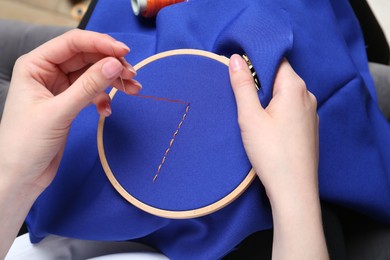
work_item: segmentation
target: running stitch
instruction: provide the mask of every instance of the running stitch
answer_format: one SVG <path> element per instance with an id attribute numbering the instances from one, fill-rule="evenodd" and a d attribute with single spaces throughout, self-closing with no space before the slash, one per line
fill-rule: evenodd
<path id="1" fill-rule="evenodd" d="M 153 182 L 155 182 L 161 171 L 161 170 L 172 147 L 181 127 L 182 127 L 183 123 L 186 118 L 190 108 L 190 103 L 179 100 L 170 99 L 166 98 L 162 98 L 153 96 L 147 96 L 138 94 L 134 94 L 131 96 L 133 96 L 161 101 L 169 102 L 173 103 L 177 103 L 186 105 L 185 113 L 184 113 L 180 122 L 179 123 L 177 128 L 172 137 L 172 138 L 169 143 L 169 147 L 166 150 L 160 164 L 159 165 L 157 169 L 157 171 L 153 179 Z"/>

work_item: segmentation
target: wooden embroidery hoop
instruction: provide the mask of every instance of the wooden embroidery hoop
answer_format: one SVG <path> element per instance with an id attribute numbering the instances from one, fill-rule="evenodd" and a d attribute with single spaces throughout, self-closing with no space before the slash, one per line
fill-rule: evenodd
<path id="1" fill-rule="evenodd" d="M 108 163 L 105 152 L 103 138 L 103 134 L 105 117 L 101 116 L 99 121 L 97 134 L 98 152 L 102 166 L 111 184 L 122 197 L 135 206 L 144 211 L 157 216 L 172 219 L 186 219 L 199 217 L 210 214 L 228 205 L 241 195 L 249 186 L 255 178 L 256 174 L 252 168 L 239 185 L 232 191 L 221 199 L 213 203 L 206 206 L 189 210 L 184 210 L 176 211 L 157 208 L 149 205 L 139 200 L 130 194 L 118 181 L 115 177 Z M 171 56 L 180 55 L 196 55 L 206 57 L 221 63 L 227 66 L 229 65 L 229 59 L 225 57 L 210 52 L 193 49 L 177 49 L 175 50 L 167 51 L 152 56 L 138 63 L 134 68 L 137 71 L 148 64 L 160 59 Z M 115 96 L 117 89 L 113 88 L 110 93 L 111 100 Z"/>

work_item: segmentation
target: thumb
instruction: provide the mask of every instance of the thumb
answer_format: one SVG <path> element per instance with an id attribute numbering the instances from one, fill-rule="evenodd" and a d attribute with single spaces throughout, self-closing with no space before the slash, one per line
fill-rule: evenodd
<path id="1" fill-rule="evenodd" d="M 257 90 L 255 86 L 254 80 L 247 64 L 239 55 L 235 54 L 230 58 L 229 69 L 230 79 L 233 91 L 234 92 L 237 105 L 239 121 L 242 117 L 246 118 L 254 114 L 254 110 L 257 113 L 264 110 L 261 105 L 260 101 L 258 97 Z"/>
<path id="2" fill-rule="evenodd" d="M 109 57 L 101 60 L 93 65 L 86 71 L 64 92 L 57 96 L 57 98 L 62 100 L 56 102 L 63 105 L 62 109 L 66 114 L 67 116 L 74 117 L 85 107 L 91 103 L 97 96 L 106 90 L 106 88 L 120 76 L 123 70 L 123 64 L 115 58 Z"/>

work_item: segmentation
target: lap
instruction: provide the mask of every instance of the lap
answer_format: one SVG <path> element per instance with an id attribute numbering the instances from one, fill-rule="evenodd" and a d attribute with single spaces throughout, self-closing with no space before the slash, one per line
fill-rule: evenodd
<path id="1" fill-rule="evenodd" d="M 62 237 L 52 235 L 47 237 L 38 244 L 31 244 L 27 233 L 16 238 L 5 260 L 20 260 L 24 259 L 35 260 L 66 259 L 109 259 L 151 259 L 149 260 L 167 259 L 165 256 L 157 252 L 151 248 L 141 244 L 133 242 L 115 242 L 93 241 L 81 240 Z"/>

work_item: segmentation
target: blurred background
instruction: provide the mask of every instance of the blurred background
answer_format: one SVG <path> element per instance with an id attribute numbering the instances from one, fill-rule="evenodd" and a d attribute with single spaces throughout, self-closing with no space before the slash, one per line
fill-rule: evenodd
<path id="1" fill-rule="evenodd" d="M 367 0 L 367 1 L 372 9 L 383 29 L 385 33 L 388 42 L 390 42 L 390 0 Z"/>
<path id="2" fill-rule="evenodd" d="M 75 27 L 77 26 L 89 3 L 89 0 L 77 1 L 79 0 L 0 0 L 0 18 L 19 20 L 37 24 L 59 25 L 66 26 Z M 389 42 L 390 42 L 390 0 L 367 0 L 382 27 Z"/>
<path id="3" fill-rule="evenodd" d="M 74 27 L 76 28 L 90 1 L 84 0 L 85 1 L 69 0 L 0 0 L 0 19 L 7 19 L 18 20 L 36 24 L 52 25 L 56 25 Z"/>
<path id="4" fill-rule="evenodd" d="M 0 0 L 0 19 L 11 19 L 24 21 L 35 24 L 58 25 L 76 27 L 81 19 L 89 4 L 90 0 Z M 390 0 L 367 0 L 370 6 L 380 23 L 389 43 L 390 41 Z"/>

